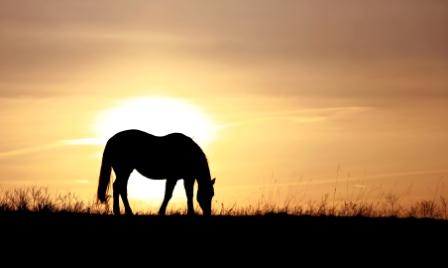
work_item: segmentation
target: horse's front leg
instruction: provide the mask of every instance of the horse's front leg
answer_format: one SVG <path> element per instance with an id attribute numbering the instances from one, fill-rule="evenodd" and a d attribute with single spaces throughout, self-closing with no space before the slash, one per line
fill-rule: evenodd
<path id="1" fill-rule="evenodd" d="M 166 182 L 166 187 L 165 192 L 164 199 L 161 206 L 159 210 L 159 215 L 165 215 L 167 205 L 172 196 L 174 188 L 177 182 L 177 180 L 175 179 L 167 179 Z"/>
<path id="2" fill-rule="evenodd" d="M 114 194 L 113 206 L 114 214 L 116 215 L 120 215 L 119 201 L 119 197 L 121 196 L 125 210 L 126 215 L 131 215 L 133 214 L 131 209 L 129 203 L 127 195 L 127 186 L 129 178 L 130 172 L 120 171 L 117 172 L 117 177 L 114 183 L 113 188 L 113 196 Z"/>
<path id="3" fill-rule="evenodd" d="M 184 183 L 185 191 L 187 199 L 187 211 L 188 215 L 194 215 L 193 198 L 194 180 L 193 178 L 184 178 Z"/>

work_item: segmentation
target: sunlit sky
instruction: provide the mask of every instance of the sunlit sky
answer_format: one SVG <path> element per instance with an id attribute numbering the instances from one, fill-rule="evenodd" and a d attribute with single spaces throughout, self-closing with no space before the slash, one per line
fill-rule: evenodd
<path id="1" fill-rule="evenodd" d="M 216 179 L 216 201 L 228 204 L 251 204 L 264 200 L 271 202 L 301 202 L 319 199 L 327 193 L 336 194 L 338 198 L 379 198 L 392 191 L 403 199 L 437 198 L 448 193 L 448 5 L 447 0 L 383 0 L 211 1 L 133 1 L 0 0 L 0 187 L 43 185 L 53 191 L 71 191 L 91 200 L 95 196 L 102 151 L 108 135 L 123 128 L 137 127 L 158 132 L 182 131 L 191 136 L 200 144 L 208 157 L 212 174 Z M 142 198 L 147 190 L 148 199 L 160 201 L 164 190 L 158 185 L 147 185 L 138 174 L 132 174 L 130 196 Z M 184 202 L 183 190 L 180 182 L 176 189 L 178 198 Z M 131 123 L 126 118 L 135 113 L 143 115 Z M 173 112 L 161 119 L 168 109 Z"/>

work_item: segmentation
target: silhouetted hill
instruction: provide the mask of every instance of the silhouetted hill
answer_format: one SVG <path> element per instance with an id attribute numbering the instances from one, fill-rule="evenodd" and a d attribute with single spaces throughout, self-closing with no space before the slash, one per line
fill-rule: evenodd
<path id="1" fill-rule="evenodd" d="M 371 255 L 379 257 L 391 255 L 395 257 L 400 256 L 398 252 L 423 255 L 427 251 L 435 252 L 443 249 L 448 237 L 448 221 L 430 219 L 402 218 L 329 217 L 293 216 L 282 214 L 274 214 L 262 216 L 214 216 L 210 217 L 168 216 L 164 217 L 154 216 L 145 216 L 119 217 L 108 215 L 64 213 L 40 213 L 2 212 L 0 216 L 0 228 L 2 232 L 2 242 L 3 252 L 33 244 L 38 245 L 34 250 L 55 251 L 63 250 L 66 254 L 74 250 L 85 252 L 99 252 L 104 251 L 108 254 L 124 254 L 124 252 L 139 256 L 139 252 L 151 257 L 162 252 L 175 254 L 214 255 L 218 254 L 227 258 L 241 257 L 246 259 L 256 253 L 254 257 L 259 263 L 264 257 L 282 256 L 287 259 L 298 257 L 305 257 L 309 254 L 349 254 L 357 257 Z"/>

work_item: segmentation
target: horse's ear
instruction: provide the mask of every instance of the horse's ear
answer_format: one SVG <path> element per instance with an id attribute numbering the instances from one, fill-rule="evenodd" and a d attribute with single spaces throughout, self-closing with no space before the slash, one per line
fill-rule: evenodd
<path id="1" fill-rule="evenodd" d="M 211 182 L 212 182 L 212 185 L 214 185 L 216 180 L 216 178 L 213 178 Z"/>

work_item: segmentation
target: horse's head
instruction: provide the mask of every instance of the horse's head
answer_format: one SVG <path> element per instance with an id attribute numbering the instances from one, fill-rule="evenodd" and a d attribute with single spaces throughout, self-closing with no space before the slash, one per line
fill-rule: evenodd
<path id="1" fill-rule="evenodd" d="M 212 199 L 214 195 L 214 184 L 216 180 L 215 177 L 214 179 L 208 182 L 204 185 L 199 186 L 197 196 L 197 200 L 203 212 L 203 215 L 207 216 L 211 215 L 211 211 Z"/>

